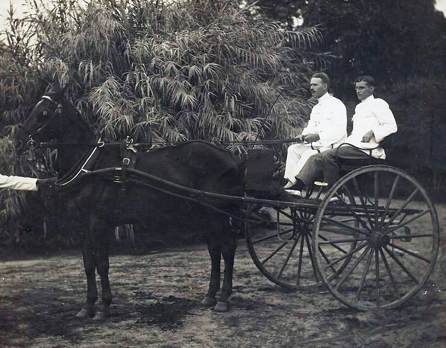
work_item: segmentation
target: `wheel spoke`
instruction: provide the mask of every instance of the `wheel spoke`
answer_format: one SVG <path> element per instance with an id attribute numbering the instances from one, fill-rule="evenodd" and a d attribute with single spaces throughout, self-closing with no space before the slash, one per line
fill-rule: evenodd
<path id="1" fill-rule="evenodd" d="M 348 212 L 360 223 L 362 227 L 369 231 L 371 234 L 372 232 L 372 230 L 368 227 L 366 222 L 364 222 L 361 218 L 351 207 L 351 206 L 342 200 L 341 203 L 346 207 Z M 368 213 L 366 209 L 366 213 L 368 216 Z"/>
<path id="2" fill-rule="evenodd" d="M 359 288 L 358 289 L 357 294 L 355 299 L 355 303 L 358 303 L 360 296 L 361 293 L 365 283 L 366 277 L 370 267 L 371 262 L 373 257 L 373 253 L 371 249 L 369 257 L 367 260 L 366 266 L 363 274 L 362 277 Z"/>
<path id="3" fill-rule="evenodd" d="M 333 246 L 334 243 L 346 243 L 358 241 L 364 241 L 369 239 L 367 238 L 355 238 L 353 239 L 345 239 L 329 241 L 320 241 L 319 244 L 329 244 Z"/>
<path id="4" fill-rule="evenodd" d="M 412 201 L 415 196 L 419 191 L 419 190 L 417 187 L 406 200 L 403 204 L 392 216 L 386 223 L 385 226 L 385 228 L 389 226 L 396 218 L 405 207 Z"/>
<path id="5" fill-rule="evenodd" d="M 389 255 L 400 267 L 413 281 L 414 283 L 418 285 L 419 283 L 419 282 L 407 269 L 401 262 L 394 254 L 393 252 L 385 247 L 384 248 L 384 249 Z"/>
<path id="6" fill-rule="evenodd" d="M 366 246 L 367 246 L 368 243 L 364 243 L 362 244 L 351 251 L 347 253 L 339 258 L 333 261 L 328 265 L 323 269 L 325 270 L 330 267 L 336 264 L 345 259 L 353 254 L 357 252 Z"/>
<path id="7" fill-rule="evenodd" d="M 318 249 L 320 253 L 324 259 L 327 264 L 331 263 L 330 262 L 324 251 L 323 251 L 321 247 L 318 247 Z M 332 269 L 334 275 L 335 274 L 338 272 L 334 266 L 329 267 Z"/>
<path id="8" fill-rule="evenodd" d="M 303 256 L 304 238 L 302 238 L 300 242 L 300 249 L 298 265 L 297 283 L 298 286 L 300 283 L 300 279 L 302 267 L 303 257 Z"/>
<path id="9" fill-rule="evenodd" d="M 379 225 L 379 226 L 381 229 L 385 221 L 386 216 L 392 202 L 395 191 L 400 179 L 400 176 L 396 176 L 394 181 L 392 185 L 391 191 L 387 200 L 383 216 Z"/>
<path id="10" fill-rule="evenodd" d="M 366 235 L 370 235 L 372 233 L 369 233 L 360 229 L 357 228 L 341 222 L 327 217 L 323 217 L 323 221 L 326 222 L 333 223 L 331 224 L 337 225 L 358 233 Z"/>
<path id="11" fill-rule="evenodd" d="M 294 242 L 280 270 L 278 274 L 278 278 L 280 278 L 287 265 L 290 258 L 295 249 L 296 246 L 301 236 L 300 234 L 297 239 Z"/>
<path id="12" fill-rule="evenodd" d="M 386 230 L 385 234 L 387 235 L 395 231 L 400 228 L 405 226 L 410 223 L 416 220 L 429 213 L 430 213 L 430 210 L 426 210 L 421 213 L 416 215 L 410 219 L 406 221 L 395 226 L 393 226 L 387 230 Z"/>
<path id="13" fill-rule="evenodd" d="M 428 263 L 432 262 L 430 260 L 415 253 L 409 250 L 402 247 L 396 245 L 392 243 L 389 243 L 389 247 L 390 246 L 412 256 Z"/>
<path id="14" fill-rule="evenodd" d="M 394 294 L 397 294 L 398 291 L 394 277 L 389 265 L 386 257 L 381 247 L 379 250 L 379 251 L 383 260 L 384 264 L 388 274 L 391 281 L 394 292 Z"/>
<path id="15" fill-rule="evenodd" d="M 336 245 L 331 243 L 325 236 L 321 235 L 318 236 L 322 239 L 322 240 L 328 242 L 323 244 L 329 244 L 338 250 L 345 254 L 347 253 L 347 251 L 340 247 Z"/>
<path id="16" fill-rule="evenodd" d="M 353 183 L 358 195 L 362 206 L 365 212 L 370 225 L 373 226 L 373 222 L 368 210 L 367 206 L 367 202 L 361 191 L 361 190 L 357 181 L 356 178 L 353 178 Z"/>
<path id="17" fill-rule="evenodd" d="M 375 201 L 374 199 L 375 217 L 374 226 L 376 227 L 378 224 L 378 208 L 379 190 L 379 177 L 378 172 L 374 172 L 374 195 Z"/>
<path id="18" fill-rule="evenodd" d="M 309 254 L 310 260 L 314 275 L 315 275 L 316 282 L 319 282 L 319 276 L 316 268 L 315 261 L 313 255 L 312 250 L 309 239 L 308 235 L 304 235 Z"/>
<path id="19" fill-rule="evenodd" d="M 338 283 L 336 284 L 335 289 L 338 290 L 339 288 L 345 281 L 348 277 L 348 276 L 352 274 L 352 273 L 363 259 L 367 254 L 371 248 L 369 247 L 367 247 L 354 263 L 351 268 L 347 271 Z"/>
<path id="20" fill-rule="evenodd" d="M 378 249 L 375 249 L 375 267 L 376 285 L 376 294 L 377 306 L 380 307 L 380 292 L 379 273 L 379 253 Z"/>
<path id="21" fill-rule="evenodd" d="M 280 209 L 281 210 L 277 209 L 279 210 L 276 210 L 277 221 L 281 220 L 280 219 L 280 214 L 281 214 L 288 218 L 292 221 L 294 220 L 292 215 L 295 215 L 293 214 L 289 214 L 285 211 Z"/>
<path id="22" fill-rule="evenodd" d="M 435 237 L 435 234 L 417 234 L 415 235 L 410 234 L 406 235 L 390 236 L 388 237 L 391 239 L 397 239 L 414 238 L 418 238 Z"/>
<path id="23" fill-rule="evenodd" d="M 338 228 L 328 228 L 324 226 L 325 227 L 322 227 L 320 231 L 324 233 L 333 233 L 338 235 L 342 235 L 349 236 L 353 237 L 357 235 L 357 233 L 350 232 L 342 230 Z"/>
<path id="24" fill-rule="evenodd" d="M 277 238 L 278 236 L 278 233 L 275 232 L 252 242 L 253 245 L 266 241 L 272 239 Z M 284 231 L 283 231 L 279 233 L 280 236 L 291 232 L 295 229 L 289 229 Z"/>
<path id="25" fill-rule="evenodd" d="M 271 254 L 261 261 L 261 262 L 263 265 L 265 264 L 285 246 L 289 243 L 287 242 L 283 242 L 280 246 L 276 248 L 276 250 L 271 253 Z"/>

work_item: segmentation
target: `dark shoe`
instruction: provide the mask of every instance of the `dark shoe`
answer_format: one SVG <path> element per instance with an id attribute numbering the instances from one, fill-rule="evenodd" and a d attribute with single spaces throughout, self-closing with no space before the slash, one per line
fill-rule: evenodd
<path id="1" fill-rule="evenodd" d="M 293 185 L 287 188 L 287 189 L 292 190 L 302 191 L 305 187 L 305 186 L 302 181 L 298 180 L 293 184 Z"/>
<path id="2" fill-rule="evenodd" d="M 285 186 L 283 186 L 283 189 L 289 189 L 294 185 L 296 184 L 294 183 L 289 180 L 288 180 Z"/>
<path id="3" fill-rule="evenodd" d="M 291 192 L 289 192 L 290 190 L 284 190 L 281 195 L 280 198 L 281 201 L 288 202 L 294 202 L 303 198 L 302 196 L 297 193 L 301 191 L 299 191 L 291 190 Z"/>

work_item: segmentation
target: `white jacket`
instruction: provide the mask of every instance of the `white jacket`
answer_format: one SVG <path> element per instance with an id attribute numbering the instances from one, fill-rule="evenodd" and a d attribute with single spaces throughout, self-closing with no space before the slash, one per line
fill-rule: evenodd
<path id="1" fill-rule="evenodd" d="M 397 125 L 393 114 L 389 107 L 388 103 L 382 99 L 376 98 L 372 95 L 357 105 L 355 109 L 355 113 L 352 119 L 353 121 L 353 128 L 352 132 L 345 142 L 361 148 L 369 149 L 377 147 L 382 140 L 389 135 L 397 131 Z M 371 151 L 374 158 L 380 158 L 385 159 L 385 152 L 383 148 L 379 147 Z M 367 143 L 362 142 L 363 135 L 372 130 L 375 136 Z M 368 153 L 370 151 L 364 151 Z"/>
<path id="2" fill-rule="evenodd" d="M 347 115 L 346 108 L 342 101 L 326 93 L 326 94 L 319 98 L 318 103 L 312 109 L 307 127 L 303 130 L 302 135 L 313 134 L 319 134 L 320 140 L 311 144 L 313 148 L 323 151 L 337 146 L 341 143 L 344 142 L 347 137 L 346 129 L 347 125 Z"/>
<path id="3" fill-rule="evenodd" d="M 16 190 L 38 191 L 37 190 L 37 179 L 17 176 L 9 176 L 1 175 L 0 173 L 0 188 L 8 188 Z"/>

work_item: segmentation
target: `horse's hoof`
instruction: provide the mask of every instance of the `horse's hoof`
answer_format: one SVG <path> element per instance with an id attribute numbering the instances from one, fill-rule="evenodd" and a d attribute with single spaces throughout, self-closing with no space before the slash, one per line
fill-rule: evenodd
<path id="1" fill-rule="evenodd" d="M 101 311 L 97 311 L 96 314 L 93 319 L 99 321 L 103 321 L 107 319 L 109 315 L 108 313 Z"/>
<path id="2" fill-rule="evenodd" d="M 84 309 L 83 307 L 76 315 L 77 318 L 90 318 L 94 317 L 94 311 Z"/>
<path id="3" fill-rule="evenodd" d="M 219 312 L 228 312 L 229 310 L 229 303 L 225 302 L 218 301 L 214 308 L 214 311 Z"/>
<path id="4" fill-rule="evenodd" d="M 210 296 L 205 296 L 201 302 L 202 304 L 203 305 L 207 307 L 215 306 L 217 303 L 216 299 L 214 298 L 208 297 Z"/>

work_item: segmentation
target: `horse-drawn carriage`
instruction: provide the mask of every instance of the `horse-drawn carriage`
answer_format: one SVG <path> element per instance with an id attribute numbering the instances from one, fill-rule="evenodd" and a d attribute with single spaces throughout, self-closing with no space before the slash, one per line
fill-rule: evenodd
<path id="1" fill-rule="evenodd" d="M 239 219 L 245 224 L 248 249 L 256 266 L 270 280 L 286 289 L 300 289 L 325 285 L 334 296 L 348 306 L 360 309 L 394 308 L 409 300 L 423 287 L 433 270 L 439 249 L 439 225 L 435 207 L 423 188 L 413 177 L 399 169 L 384 164 L 370 164 L 348 172 L 323 195 L 316 185 L 305 198 L 295 199 L 291 196 L 275 195 L 270 192 L 274 164 L 270 149 L 256 149 L 248 152 L 247 160 L 243 162 L 227 151 L 202 141 L 194 141 L 141 153 L 130 141 L 119 144 L 106 144 L 93 134 L 70 102 L 60 92 L 44 96 L 15 136 L 16 147 L 20 150 L 45 144 L 58 149 L 60 173 L 57 189 L 88 222 L 83 254 L 88 286 L 87 302 L 79 316 L 94 316 L 93 306 L 98 297 L 94 273 L 96 269 L 101 277 L 103 306 L 99 313 L 105 315 L 112 300 L 108 280 L 108 250 L 105 236 L 114 225 L 159 218 L 163 219 L 187 216 L 202 229 L 207 242 L 212 262 L 210 286 L 203 303 L 224 311 L 228 309 L 228 299 L 232 291 L 232 270 L 235 252 L 235 237 L 231 231 L 230 220 Z M 225 274 L 220 300 L 216 302 L 216 294 L 220 287 L 220 262 L 222 255 L 225 262 Z M 260 208 L 271 213 L 271 219 L 259 220 L 250 213 Z M 240 207 L 246 213 L 240 216 Z M 43 142 L 56 139 L 50 144 Z"/>

